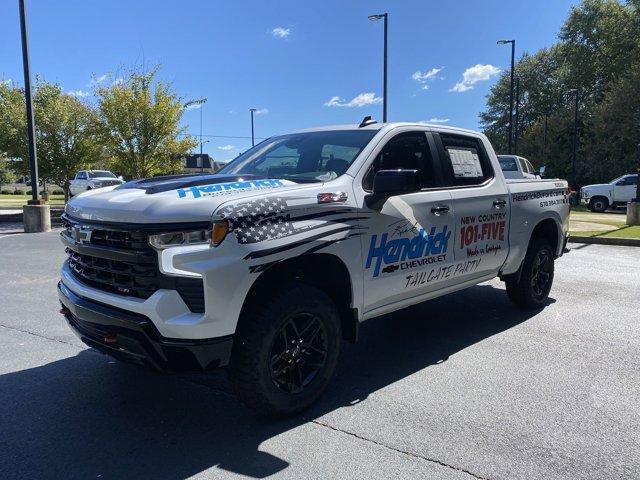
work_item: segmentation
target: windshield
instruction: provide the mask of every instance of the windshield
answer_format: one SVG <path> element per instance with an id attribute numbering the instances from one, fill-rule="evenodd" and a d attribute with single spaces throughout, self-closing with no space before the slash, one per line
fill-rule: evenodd
<path id="1" fill-rule="evenodd" d="M 269 138 L 241 155 L 218 172 L 222 174 L 251 174 L 303 183 L 329 181 L 343 174 L 377 132 L 377 130 L 335 130 L 333 131 L 320 131 L 286 135 Z"/>
<path id="2" fill-rule="evenodd" d="M 516 161 L 516 157 L 504 156 L 498 156 L 498 158 L 502 171 L 517 171 L 518 169 Z"/>
<path id="3" fill-rule="evenodd" d="M 106 178 L 104 177 L 111 178 L 116 178 L 116 177 L 112 172 L 106 171 L 92 171 L 88 172 L 90 178 Z"/>

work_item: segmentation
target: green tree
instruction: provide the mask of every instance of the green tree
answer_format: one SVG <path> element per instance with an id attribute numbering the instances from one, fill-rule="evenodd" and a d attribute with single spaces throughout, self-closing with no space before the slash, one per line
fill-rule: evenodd
<path id="1" fill-rule="evenodd" d="M 100 135 L 107 153 L 111 157 L 114 170 L 128 178 L 140 178 L 179 172 L 183 168 L 179 156 L 185 154 L 198 143 L 193 137 L 183 137 L 184 130 L 179 124 L 184 111 L 181 99 L 173 92 L 170 84 L 156 80 L 157 68 L 147 73 L 133 72 L 121 83 L 97 89 Z"/>
<path id="2" fill-rule="evenodd" d="M 15 175 L 11 169 L 9 164 L 9 160 L 5 158 L 0 158 L 0 189 L 4 185 L 11 183 L 15 181 Z"/>
<path id="3" fill-rule="evenodd" d="M 38 81 L 35 88 L 33 102 L 35 119 L 39 177 L 46 183 L 61 185 L 68 197 L 68 181 L 75 175 L 76 171 L 93 162 L 99 157 L 101 151 L 96 134 L 97 117 L 95 111 L 73 96 L 64 93 L 59 85 Z M 0 125 L 0 148 L 8 157 L 16 159 L 15 166 L 19 174 L 29 173 L 28 147 L 24 93 L 23 89 L 6 85 L 0 91 Z"/>
<path id="4" fill-rule="evenodd" d="M 640 140 L 638 113 L 640 109 L 640 86 L 638 71 L 640 55 L 640 0 L 624 2 L 613 0 L 586 0 L 572 9 L 559 34 L 559 41 L 549 49 L 544 49 L 532 55 L 524 54 L 516 65 L 516 74 L 521 80 L 520 129 L 518 140 L 518 153 L 529 158 L 536 165 L 546 164 L 552 174 L 572 179 L 571 155 L 573 134 L 574 88 L 579 89 L 579 139 L 577 179 L 578 185 L 606 181 L 628 172 L 634 164 L 635 146 Z M 482 127 L 499 152 L 507 152 L 509 73 L 505 72 L 488 95 L 486 109 L 480 115 Z M 547 149 L 544 148 L 545 117 L 547 121 Z"/>

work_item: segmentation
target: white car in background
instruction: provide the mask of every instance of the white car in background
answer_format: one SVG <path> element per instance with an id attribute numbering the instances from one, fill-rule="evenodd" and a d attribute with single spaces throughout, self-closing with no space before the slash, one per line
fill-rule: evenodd
<path id="1" fill-rule="evenodd" d="M 598 184 L 588 185 L 581 188 L 581 203 L 587 205 L 588 209 L 594 212 L 603 212 L 608 208 L 626 208 L 627 203 L 632 200 L 635 196 L 638 180 L 638 174 L 626 174 L 606 184 Z"/>
<path id="2" fill-rule="evenodd" d="M 101 170 L 80 170 L 76 175 L 74 179 L 70 181 L 70 185 L 69 186 L 71 195 L 73 196 L 92 189 L 123 184 L 124 180 L 109 171 Z"/>
<path id="3" fill-rule="evenodd" d="M 516 155 L 497 155 L 498 158 L 502 172 L 503 172 L 505 179 L 521 179 L 525 178 L 536 179 L 541 179 L 541 172 L 537 171 L 527 159 Z"/>

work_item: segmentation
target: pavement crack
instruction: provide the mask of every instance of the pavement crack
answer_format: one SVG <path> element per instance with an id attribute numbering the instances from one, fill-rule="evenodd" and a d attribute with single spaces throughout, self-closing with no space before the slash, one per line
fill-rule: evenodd
<path id="1" fill-rule="evenodd" d="M 43 339 L 59 343 L 77 348 L 78 350 L 82 350 L 82 348 L 72 343 L 64 341 L 59 339 L 53 338 L 33 332 L 15 327 L 0 324 L 0 327 L 11 330 L 34 336 Z"/>
<path id="2" fill-rule="evenodd" d="M 328 428 L 334 431 L 348 435 L 364 441 L 369 442 L 395 452 L 435 464 L 460 472 L 467 474 L 478 480 L 491 480 L 487 477 L 481 476 L 463 468 L 448 464 L 439 460 L 420 455 L 412 452 L 393 447 L 369 438 L 364 437 L 354 433 L 340 429 L 318 420 L 312 420 L 311 422 L 317 425 Z"/>

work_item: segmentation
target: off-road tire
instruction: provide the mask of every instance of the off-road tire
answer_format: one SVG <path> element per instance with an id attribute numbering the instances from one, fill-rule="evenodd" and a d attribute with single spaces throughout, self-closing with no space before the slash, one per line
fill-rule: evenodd
<path id="1" fill-rule="evenodd" d="M 272 416 L 284 416 L 293 414 L 303 410 L 315 402 L 324 391 L 332 376 L 338 360 L 341 338 L 341 324 L 338 309 L 330 297 L 318 288 L 302 283 L 292 283 L 276 293 L 247 308 L 239 322 L 228 371 L 230 380 L 238 397 L 245 405 L 261 414 Z M 319 319 L 323 328 L 321 340 L 326 340 L 326 355 L 323 366 L 318 370 L 312 380 L 298 392 L 283 391 L 284 386 L 278 384 L 272 363 L 277 355 L 273 355 L 274 349 L 284 343 L 282 332 L 294 318 L 304 318 L 304 315 Z M 302 355 L 310 354 L 308 348 Z"/>
<path id="2" fill-rule="evenodd" d="M 609 203 L 607 199 L 603 197 L 593 197 L 589 202 L 588 209 L 593 212 L 600 213 L 604 213 L 609 206 Z"/>
<path id="3" fill-rule="evenodd" d="M 506 281 L 506 288 L 508 296 L 512 303 L 523 308 L 534 309 L 541 308 L 545 305 L 553 283 L 554 273 L 554 260 L 555 256 L 550 244 L 546 239 L 537 238 L 533 240 L 529 247 L 522 264 L 520 277 L 517 281 L 513 278 Z M 540 268 L 547 274 L 541 276 L 547 279 L 542 287 L 539 277 L 533 278 L 540 274 Z M 550 263 L 542 265 L 539 265 L 541 255 Z"/>

